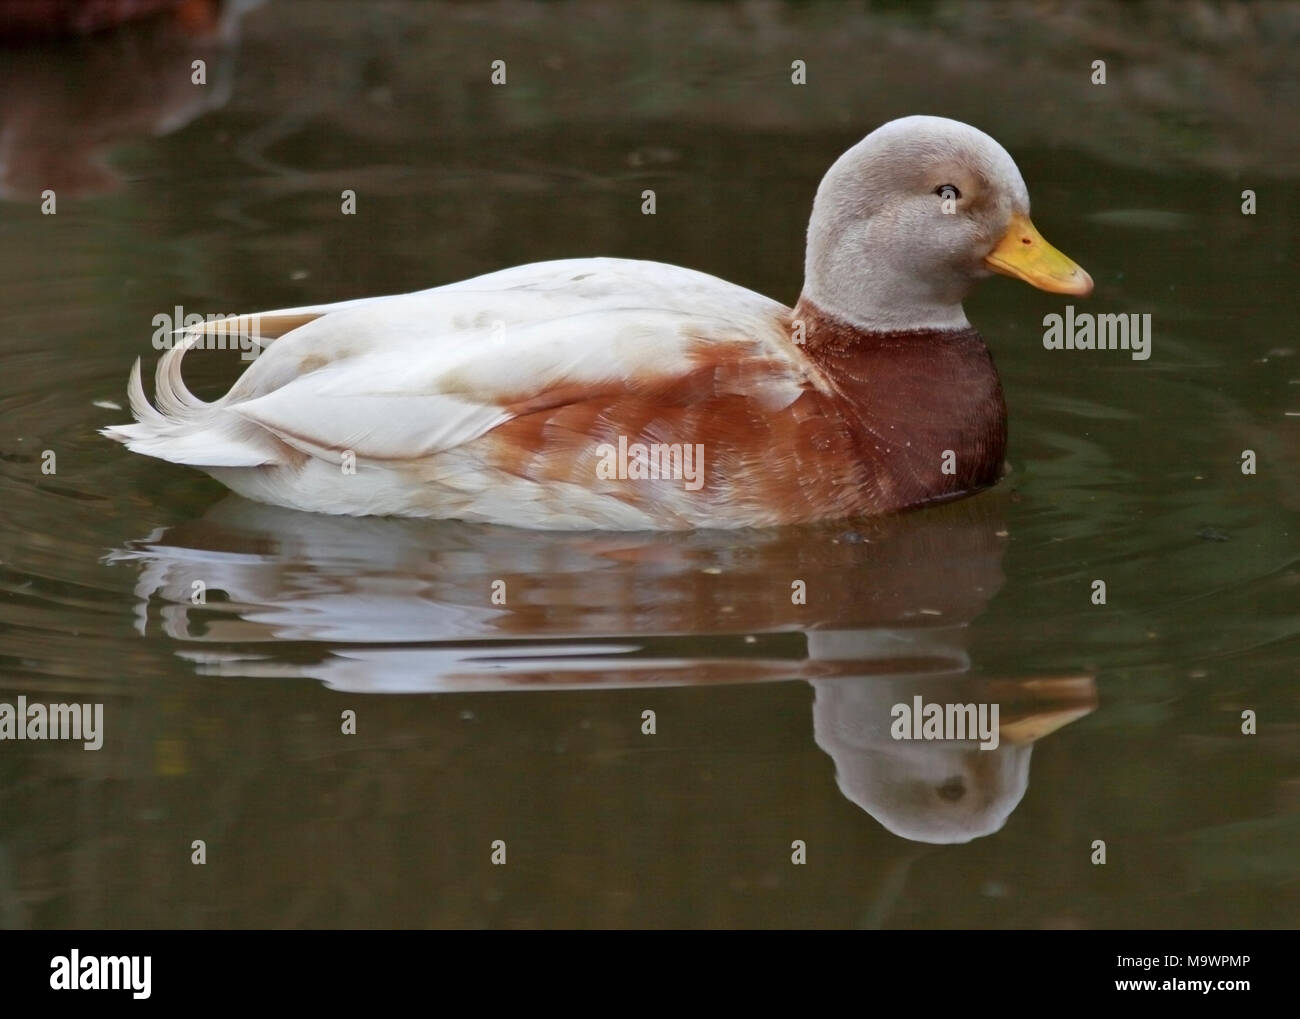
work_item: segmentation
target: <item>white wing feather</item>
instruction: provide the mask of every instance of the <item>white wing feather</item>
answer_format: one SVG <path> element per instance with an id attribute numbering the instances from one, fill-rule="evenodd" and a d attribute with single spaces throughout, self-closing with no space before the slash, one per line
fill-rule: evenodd
<path id="1" fill-rule="evenodd" d="M 269 463 L 275 443 L 256 438 L 261 428 L 304 453 L 335 459 L 342 448 L 372 459 L 414 459 L 469 443 L 512 417 L 507 407 L 562 387 L 600 387 L 675 378 L 701 338 L 746 345 L 754 354 L 790 360 L 791 376 L 764 400 L 777 406 L 797 399 L 801 360 L 778 326 L 784 307 L 768 298 L 706 274 L 659 263 L 597 258 L 531 264 L 412 294 L 261 313 L 263 321 L 296 325 L 264 350 L 223 398 L 210 404 L 194 399 L 179 379 L 180 348 L 166 354 L 158 368 L 158 413 L 143 400 L 143 389 L 132 402 L 139 423 L 105 430 L 139 452 L 197 466 Z"/>

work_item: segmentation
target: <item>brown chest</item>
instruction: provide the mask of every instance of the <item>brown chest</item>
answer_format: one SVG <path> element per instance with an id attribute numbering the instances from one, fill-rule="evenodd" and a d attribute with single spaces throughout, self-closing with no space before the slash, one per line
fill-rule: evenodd
<path id="1" fill-rule="evenodd" d="M 842 422 L 843 434 L 859 473 L 861 512 L 885 512 L 966 495 L 995 483 L 1003 467 L 1006 445 L 1006 410 L 999 379 L 988 349 L 974 330 L 871 333 L 860 331 L 801 306 L 795 315 L 804 314 L 808 327 L 804 352 L 827 381 L 832 394 L 810 393 L 827 415 Z"/>

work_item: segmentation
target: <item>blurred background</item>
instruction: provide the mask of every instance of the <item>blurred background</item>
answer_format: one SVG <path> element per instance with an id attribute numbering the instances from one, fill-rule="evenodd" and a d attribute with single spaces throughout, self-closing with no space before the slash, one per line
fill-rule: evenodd
<path id="1" fill-rule="evenodd" d="M 1287 3 L 447 3 L 434 0 L 6 0 L 0 22 L 0 700 L 103 702 L 105 745 L 0 742 L 0 927 L 402 926 L 1279 927 L 1300 916 L 1300 539 L 1300 365 L 1295 334 L 1299 5 Z M 1001 278 L 982 284 L 966 308 L 995 354 L 1010 406 L 1012 475 L 974 500 L 892 519 L 756 532 L 635 535 L 534 533 L 445 522 L 319 518 L 244 502 L 201 473 L 130 455 L 95 432 L 124 419 L 126 373 L 136 356 L 152 367 L 155 314 L 239 312 L 414 290 L 533 260 L 598 255 L 651 258 L 704 270 L 792 304 L 800 289 L 806 219 L 820 175 L 843 150 L 883 121 L 914 112 L 953 116 L 993 134 L 1019 162 L 1043 233 L 1097 280 L 1087 311 L 1152 315 L 1153 356 L 1042 349 L 1042 318 L 1062 301 Z M 887 737 L 890 705 L 916 697 L 1003 703 L 1001 747 L 898 744 Z M 187 378 L 201 396 L 221 393 L 244 365 L 236 353 L 188 357 Z M 357 192 L 357 216 L 339 215 L 341 190 Z M 642 189 L 657 191 L 657 215 L 641 215 Z M 807 582 L 808 605 L 791 605 L 792 580 Z M 1107 605 L 1091 604 L 1092 580 L 1107 581 Z M 494 579 L 507 581 L 507 605 L 490 603 Z M 1258 713 L 1258 735 L 1241 734 L 1245 709 Z M 357 735 L 340 733 L 342 711 L 356 711 Z M 506 61 L 507 84 L 491 85 L 492 61 Z M 807 85 L 791 84 L 792 61 L 806 61 Z"/>

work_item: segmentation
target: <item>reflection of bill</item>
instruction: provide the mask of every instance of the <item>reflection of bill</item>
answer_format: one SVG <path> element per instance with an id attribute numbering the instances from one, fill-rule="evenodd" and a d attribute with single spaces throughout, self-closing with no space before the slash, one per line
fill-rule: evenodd
<path id="1" fill-rule="evenodd" d="M 207 674 L 259 677 L 313 677 L 339 691 L 384 693 L 546 690 L 809 680 L 815 692 L 813 716 L 815 740 L 832 758 L 843 794 L 898 835 L 925 842 L 960 842 L 999 830 L 1026 790 L 1030 743 L 1096 706 L 1090 678 L 992 681 L 972 678 L 966 642 L 970 624 L 1002 584 L 1000 499 L 995 493 L 932 510 L 869 522 L 749 531 L 621 534 L 529 531 L 451 521 L 340 517 L 301 513 L 227 496 L 202 518 L 152 534 L 109 558 L 139 568 L 137 628 L 143 633 L 158 627 L 181 644 L 177 652 Z M 891 706 L 921 696 L 926 702 L 997 702 L 1001 707 L 996 751 L 970 743 L 899 742 L 890 737 Z M 194 604 L 196 584 L 225 596 Z M 791 580 L 803 580 L 807 601 L 791 598 Z M 319 653 L 304 662 L 304 643 Z"/>
<path id="2" fill-rule="evenodd" d="M 106 162 L 112 147 L 141 138 L 172 133 L 206 112 L 223 107 L 230 95 L 239 18 L 264 0 L 193 0 L 168 4 L 136 2 L 136 13 L 156 13 L 110 32 L 60 42 L 14 43 L 38 35 L 76 34 L 117 24 L 129 12 L 126 0 L 100 4 L 75 2 L 89 22 L 60 21 L 59 8 L 75 6 L 72 1 L 27 0 L 0 6 L 0 39 L 9 39 L 0 59 L 5 69 L 0 78 L 0 199 L 30 200 L 52 190 L 58 198 L 85 198 L 119 189 L 122 181 Z M 203 60 L 205 84 L 195 84 L 193 63 Z M 97 9 L 103 14 L 102 22 L 92 17 Z"/>

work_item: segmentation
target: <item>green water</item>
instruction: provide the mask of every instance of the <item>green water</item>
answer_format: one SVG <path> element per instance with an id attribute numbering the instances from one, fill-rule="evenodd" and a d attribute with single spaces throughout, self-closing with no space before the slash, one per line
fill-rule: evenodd
<path id="1" fill-rule="evenodd" d="M 0 271 L 0 699 L 104 703 L 105 745 L 0 742 L 0 926 L 487 926 L 1280 927 L 1300 918 L 1300 569 L 1300 344 L 1296 337 L 1296 7 L 1270 8 L 1205 26 L 1124 6 L 1102 11 L 1112 37 L 1007 4 L 970 19 L 948 5 L 870 11 L 815 4 L 546 5 L 300 2 L 230 6 L 212 30 L 140 25 L 89 40 L 0 52 Z M 1096 278 L 1087 311 L 1151 315 L 1152 356 L 1043 349 L 1042 319 L 1065 302 L 1002 278 L 983 283 L 966 309 L 993 349 L 1010 406 L 1012 474 L 978 498 L 896 519 L 755 532 L 639 535 L 534 533 L 460 523 L 314 517 L 240 501 L 201 473 L 132 455 L 95 432 L 124 419 L 126 372 L 139 355 L 152 365 L 152 316 L 173 310 L 227 313 L 413 290 L 528 261 L 599 254 L 658 259 L 708 271 L 791 303 L 799 292 L 805 219 L 820 174 L 843 149 L 885 119 L 919 111 L 960 117 L 1001 139 L 1023 169 L 1041 231 Z M 891 705 L 924 701 L 1001 701 L 1006 723 L 1068 725 L 991 751 L 888 739 Z M 190 356 L 186 375 L 201 395 L 220 393 L 242 366 L 234 355 Z M 196 53 L 208 61 L 208 86 L 189 83 Z M 357 191 L 358 215 L 338 214 L 342 189 Z M 808 61 L 808 85 L 789 83 L 794 58 Z M 1108 84 L 1088 81 L 1095 58 L 1108 59 Z M 642 189 L 657 191 L 657 215 L 640 215 Z M 509 64 L 505 87 L 487 82 L 496 58 Z M 58 194 L 55 216 L 39 212 L 45 186 Z M 1258 214 L 1241 215 L 1245 188 L 1257 192 Z"/>

